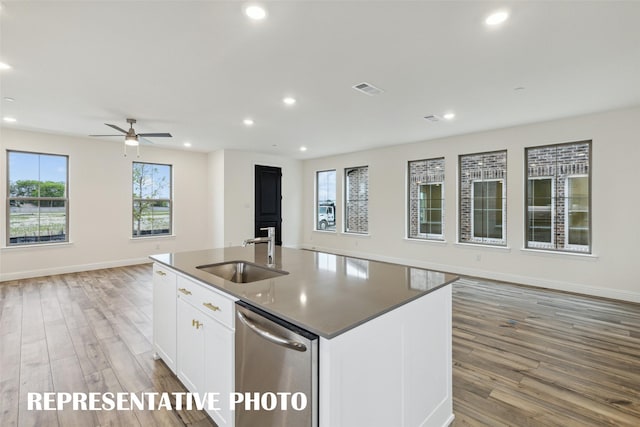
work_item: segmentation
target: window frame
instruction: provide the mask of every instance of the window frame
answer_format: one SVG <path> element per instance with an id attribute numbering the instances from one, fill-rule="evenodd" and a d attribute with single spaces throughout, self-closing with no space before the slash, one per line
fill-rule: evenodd
<path id="1" fill-rule="evenodd" d="M 5 228 L 6 232 L 5 241 L 6 247 L 16 247 L 35 246 L 68 243 L 70 242 L 69 197 L 69 155 L 63 154 L 39 152 L 33 152 L 21 150 L 16 150 L 6 149 L 6 221 Z M 38 156 L 52 156 L 65 158 L 66 168 L 65 172 L 64 197 L 11 197 L 11 164 L 10 159 L 11 153 L 17 153 Z M 11 243 L 11 200 L 29 200 L 38 202 L 38 207 L 40 210 L 40 202 L 45 201 L 60 201 L 64 202 L 65 228 L 64 240 L 33 241 L 35 242 Z M 38 227 L 40 227 L 40 219 L 38 219 Z M 38 169 L 39 174 L 41 169 Z"/>
<path id="2" fill-rule="evenodd" d="M 131 226 L 131 239 L 139 239 L 161 237 L 173 236 L 174 227 L 173 204 L 173 165 L 164 163 L 133 161 L 131 169 L 131 189 L 132 193 L 131 204 L 131 217 L 132 221 Z M 169 167 L 169 198 L 156 198 L 152 199 L 144 198 L 136 198 L 133 189 L 133 178 L 134 169 L 136 164 L 141 164 L 155 166 L 165 166 Z M 134 210 L 137 201 L 147 202 L 152 201 L 152 203 L 163 202 L 168 202 L 169 206 L 168 210 L 169 218 L 169 228 L 167 233 L 161 233 L 135 234 L 135 224 L 136 218 Z"/>
<path id="3" fill-rule="evenodd" d="M 564 240 L 564 246 L 565 250 L 569 250 L 574 252 L 581 253 L 590 252 L 590 244 L 586 245 L 574 244 L 569 243 L 570 233 L 571 228 L 569 224 L 570 220 L 569 212 L 575 212 L 576 210 L 570 209 L 569 204 L 571 198 L 569 195 L 570 180 L 578 178 L 587 178 L 587 184 L 589 192 L 589 195 L 587 203 L 587 213 L 588 217 L 587 234 L 588 242 L 591 243 L 591 196 L 590 174 L 577 174 L 573 175 L 568 175 L 565 184 L 565 192 L 564 207 L 565 211 L 564 224 L 565 229 Z"/>
<path id="4" fill-rule="evenodd" d="M 593 251 L 592 188 L 592 179 L 593 147 L 592 140 L 582 140 L 569 142 L 525 147 L 524 154 L 525 183 L 524 194 L 524 235 L 525 249 L 537 250 L 560 253 L 591 255 Z M 553 232 L 552 239 L 553 243 L 546 246 L 539 244 L 532 244 L 528 239 L 529 212 L 528 207 L 528 180 L 546 177 L 552 179 L 552 226 Z M 569 180 L 578 177 L 587 177 L 588 198 L 587 203 L 588 227 L 587 233 L 588 245 L 569 244 L 569 227 L 568 190 Z M 543 166 L 536 161 L 535 165 L 529 163 L 529 150 L 542 150 L 546 149 L 555 149 L 552 162 L 548 162 L 547 166 L 552 168 L 553 174 L 549 176 L 531 177 L 531 169 Z M 581 152 L 586 154 L 587 158 L 586 162 L 573 161 L 569 163 L 561 163 L 558 159 L 558 150 L 564 147 L 579 146 L 586 145 L 586 150 Z M 560 191 L 564 191 L 564 196 L 560 195 Z M 562 172 L 562 170 L 570 170 L 571 172 Z M 563 213 L 564 218 L 560 218 Z"/>
<path id="5" fill-rule="evenodd" d="M 528 248 L 537 249 L 551 249 L 555 248 L 556 242 L 556 223 L 555 219 L 556 205 L 556 197 L 553 196 L 556 194 L 556 179 L 552 176 L 541 176 L 537 177 L 528 177 L 526 183 L 527 187 L 530 181 L 543 180 L 549 180 L 551 184 L 551 205 L 550 209 L 551 223 L 551 241 L 547 242 L 533 241 L 528 239 L 529 233 L 529 225 L 531 217 L 530 214 L 530 210 L 528 188 L 525 192 L 526 205 L 525 220 L 525 238 Z"/>
<path id="6" fill-rule="evenodd" d="M 421 222 L 421 212 L 420 201 L 425 199 L 418 198 L 418 231 L 416 236 L 412 236 L 409 238 L 417 238 L 427 240 L 444 240 L 444 181 L 440 181 L 436 182 L 432 182 L 422 183 L 418 185 L 419 187 L 418 193 L 421 194 L 422 187 L 431 186 L 440 186 L 441 190 L 441 199 L 440 197 L 441 205 L 439 210 L 440 212 L 440 221 L 441 233 L 431 233 L 427 232 L 423 233 L 420 230 L 421 224 L 424 222 Z M 432 209 L 425 207 L 425 212 Z M 428 224 L 428 221 L 423 223 Z"/>
<path id="7" fill-rule="evenodd" d="M 344 177 L 343 181 L 344 185 L 343 197 L 344 203 L 343 209 L 344 209 L 343 217 L 344 219 L 343 232 L 348 234 L 365 235 L 369 234 L 369 217 L 368 213 L 369 193 L 369 165 L 350 167 L 344 169 Z M 367 169 L 367 184 L 366 199 L 363 201 L 366 202 L 367 210 L 366 220 L 367 225 L 366 230 L 353 230 L 349 229 L 349 201 L 350 203 L 349 194 L 349 171 Z M 363 200 L 358 199 L 359 202 Z"/>
<path id="8" fill-rule="evenodd" d="M 445 157 L 411 160 L 407 162 L 406 209 L 406 238 L 424 241 L 437 241 L 441 242 L 445 240 L 445 213 L 446 209 L 445 202 Z M 441 233 L 421 233 L 421 211 L 420 206 L 422 199 L 421 200 L 422 187 L 429 185 L 441 185 L 441 190 L 440 223 L 441 229 Z M 424 171 L 411 174 L 414 167 L 419 168 L 424 163 Z M 413 223 L 412 208 L 414 204 L 417 211 L 415 219 L 415 223 Z M 417 197 L 412 199 L 412 191 L 417 191 Z M 412 227 L 416 232 L 412 235 Z M 435 179 L 432 181 L 428 180 L 431 178 Z"/>
<path id="9" fill-rule="evenodd" d="M 508 149 L 463 154 L 458 155 L 457 187 L 458 193 L 457 200 L 458 204 L 457 211 L 457 244 L 484 245 L 503 248 L 507 247 L 507 211 L 508 205 L 507 201 L 508 157 Z M 474 220 L 474 183 L 484 181 L 502 181 L 502 239 L 488 238 L 474 238 L 475 227 Z M 497 165 L 504 164 L 502 168 L 486 168 L 486 162 L 491 163 L 491 156 L 503 156 L 503 158 L 497 158 Z M 464 162 L 477 161 L 478 168 L 463 169 Z M 464 209 L 467 199 L 464 194 L 468 191 L 468 213 Z M 470 186 L 467 191 L 465 185 Z M 469 231 L 467 236 L 466 226 Z"/>
<path id="10" fill-rule="evenodd" d="M 506 196 L 506 178 L 493 178 L 491 179 L 483 179 L 471 180 L 471 189 L 470 187 L 471 195 L 470 199 L 471 207 L 471 213 L 470 217 L 471 225 L 471 234 L 470 239 L 472 243 L 476 243 L 494 245 L 506 245 L 506 207 L 507 203 Z M 475 183 L 484 183 L 488 182 L 500 182 L 502 185 L 501 198 L 502 202 L 501 211 L 501 230 L 502 238 L 486 237 L 475 237 Z"/>
<path id="11" fill-rule="evenodd" d="M 314 204 L 315 208 L 314 215 L 314 231 L 326 232 L 333 233 L 337 232 L 337 169 L 327 169 L 325 170 L 319 170 L 315 172 L 315 187 Z M 334 219 L 333 223 L 332 228 L 322 229 L 320 228 L 319 217 L 320 205 L 321 201 L 319 199 L 319 174 L 329 172 L 333 172 L 334 174 L 335 185 L 334 189 L 334 195 L 336 199 L 333 204 L 333 209 Z"/>

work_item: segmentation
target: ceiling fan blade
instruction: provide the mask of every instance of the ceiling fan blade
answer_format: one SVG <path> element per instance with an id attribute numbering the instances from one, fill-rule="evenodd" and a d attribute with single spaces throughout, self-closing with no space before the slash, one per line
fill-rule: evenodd
<path id="1" fill-rule="evenodd" d="M 109 135 L 90 135 L 88 136 L 95 137 L 105 137 L 116 136 L 120 137 L 123 135 L 119 135 L 111 134 Z"/>
<path id="2" fill-rule="evenodd" d="M 125 134 L 127 134 L 127 131 L 115 125 L 106 123 L 104 124 L 106 125 Z"/>
<path id="3" fill-rule="evenodd" d="M 145 137 L 171 137 L 173 136 L 169 133 L 139 133 L 138 136 Z"/>

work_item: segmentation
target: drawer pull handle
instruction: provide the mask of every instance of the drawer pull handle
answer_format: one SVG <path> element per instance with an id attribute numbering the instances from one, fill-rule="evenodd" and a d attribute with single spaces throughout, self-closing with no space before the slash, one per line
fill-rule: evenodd
<path id="1" fill-rule="evenodd" d="M 178 291 L 180 291 L 182 293 L 186 295 L 191 295 L 192 293 L 190 291 L 185 288 L 179 288 Z"/>
<path id="2" fill-rule="evenodd" d="M 203 307 L 204 305 L 207 309 L 208 308 L 213 311 L 221 311 L 220 307 L 216 306 L 211 303 L 203 303 Z"/>
<path id="3" fill-rule="evenodd" d="M 204 325 L 200 322 L 194 319 L 192 321 L 192 326 L 193 326 L 197 329 L 198 329 Z"/>
<path id="4" fill-rule="evenodd" d="M 166 276 L 166 273 L 160 270 L 157 270 L 156 273 L 161 276 Z"/>

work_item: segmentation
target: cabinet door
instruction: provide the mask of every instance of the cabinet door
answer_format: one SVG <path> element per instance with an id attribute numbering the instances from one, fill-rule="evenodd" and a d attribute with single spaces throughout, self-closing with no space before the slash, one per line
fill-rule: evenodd
<path id="1" fill-rule="evenodd" d="M 154 264 L 153 271 L 153 333 L 154 349 L 156 358 L 162 358 L 166 365 L 175 373 L 176 369 L 176 285 L 177 275 L 171 270 L 159 264 Z"/>
<path id="2" fill-rule="evenodd" d="M 206 317 L 191 305 L 178 297 L 177 308 L 177 335 L 178 357 L 178 377 L 190 392 L 205 392 L 204 374 L 205 360 L 205 343 L 204 328 Z"/>
<path id="3" fill-rule="evenodd" d="M 220 427 L 234 425 L 233 413 L 229 407 L 229 398 L 231 393 L 235 391 L 234 384 L 234 332 L 216 321 L 212 319 L 208 319 L 205 328 L 205 351 L 206 357 L 205 374 L 206 392 L 218 393 L 219 404 L 215 406 L 219 409 L 210 411 L 209 414 Z"/>

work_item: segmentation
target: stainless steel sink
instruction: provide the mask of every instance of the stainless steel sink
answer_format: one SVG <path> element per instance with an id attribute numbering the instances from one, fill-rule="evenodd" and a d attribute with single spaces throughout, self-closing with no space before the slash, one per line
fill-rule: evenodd
<path id="1" fill-rule="evenodd" d="M 285 271 L 269 268 L 245 261 L 231 261 L 227 262 L 198 266 L 196 268 L 216 276 L 235 283 L 248 283 L 277 277 L 285 275 L 290 273 Z"/>

